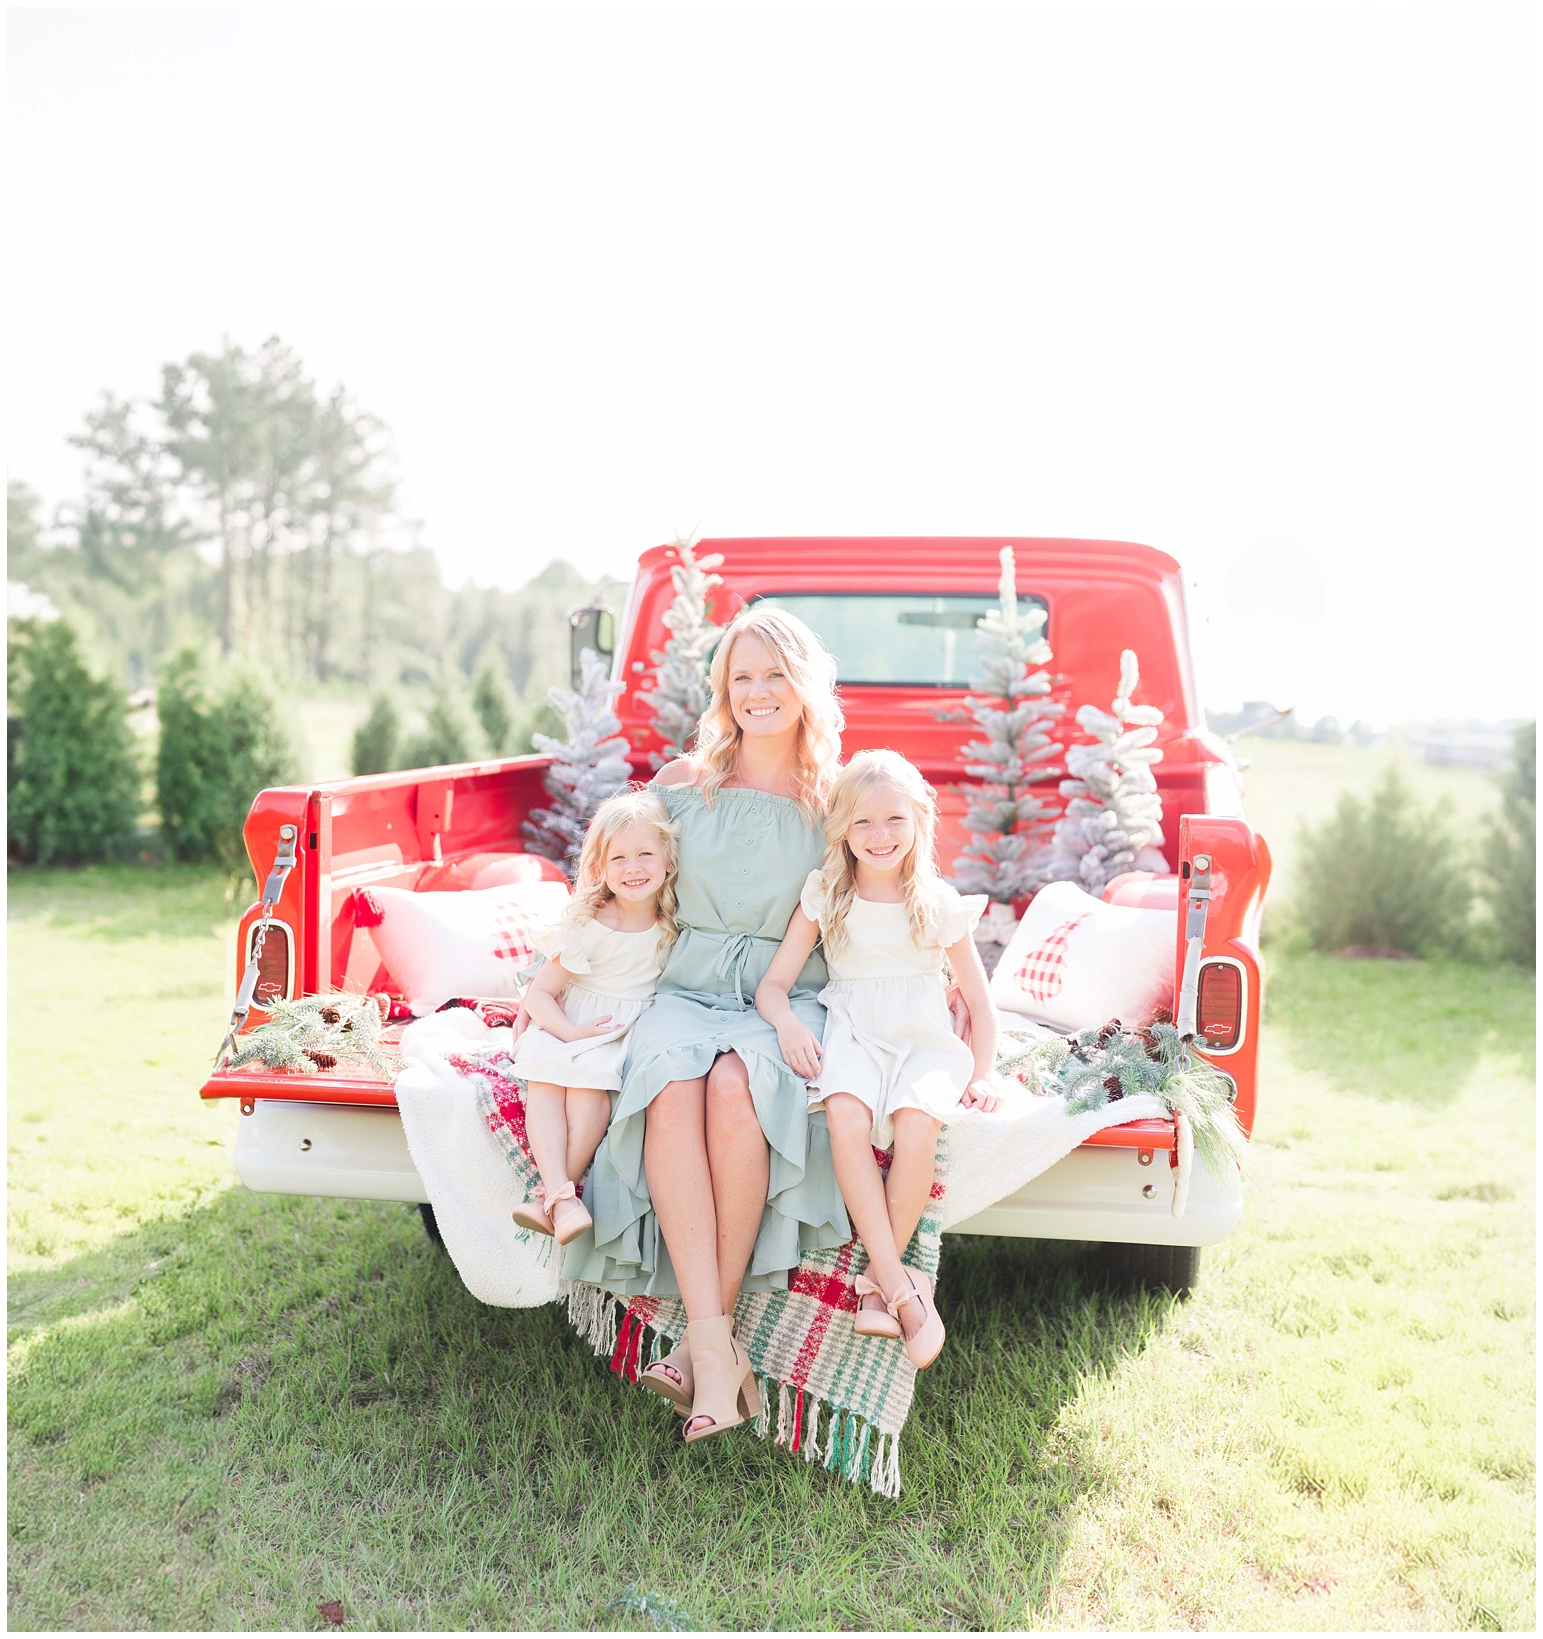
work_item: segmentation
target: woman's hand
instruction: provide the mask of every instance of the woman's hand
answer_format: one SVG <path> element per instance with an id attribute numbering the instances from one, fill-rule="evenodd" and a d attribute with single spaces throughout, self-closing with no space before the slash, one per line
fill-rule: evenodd
<path id="1" fill-rule="evenodd" d="M 984 1079 L 976 1079 L 968 1085 L 961 1096 L 961 1106 L 966 1109 L 976 1109 L 986 1113 L 996 1110 L 1001 1104 L 1001 1096 L 993 1091 L 988 1081 Z"/>
<path id="2" fill-rule="evenodd" d="M 525 1031 L 530 1027 L 532 1022 L 526 1000 L 522 997 L 519 1001 L 513 1026 L 513 1040 L 517 1043 Z"/>
<path id="3" fill-rule="evenodd" d="M 818 1076 L 822 1050 L 818 1039 L 810 1029 L 790 1013 L 777 1027 L 779 1048 L 787 1065 L 806 1080 L 812 1080 Z"/>
<path id="4" fill-rule="evenodd" d="M 613 1029 L 612 1015 L 602 1015 L 580 1023 L 570 1023 L 571 1040 L 575 1041 L 605 1035 Z"/>

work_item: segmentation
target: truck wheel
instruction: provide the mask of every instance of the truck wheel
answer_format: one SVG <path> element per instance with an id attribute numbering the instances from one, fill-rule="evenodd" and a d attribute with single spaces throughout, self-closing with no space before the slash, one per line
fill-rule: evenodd
<path id="1" fill-rule="evenodd" d="M 1106 1266 L 1111 1277 L 1120 1283 L 1139 1285 L 1151 1290 L 1187 1296 L 1198 1282 L 1202 1249 L 1194 1247 L 1115 1243 L 1106 1245 Z"/>
<path id="2" fill-rule="evenodd" d="M 422 1220 L 424 1228 L 429 1238 L 439 1249 L 444 1250 L 444 1242 L 437 1223 L 433 1207 L 428 1203 L 419 1203 L 418 1207 Z"/>

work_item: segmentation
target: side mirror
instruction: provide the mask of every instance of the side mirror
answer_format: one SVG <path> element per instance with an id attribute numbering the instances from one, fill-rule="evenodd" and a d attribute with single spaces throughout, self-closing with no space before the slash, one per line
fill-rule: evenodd
<path id="1" fill-rule="evenodd" d="M 615 642 L 615 620 L 611 611 L 598 605 L 591 605 L 570 610 L 568 617 L 570 632 L 570 664 L 571 688 L 579 690 L 582 680 L 581 656 L 584 649 L 592 649 L 608 666 L 614 656 Z"/>

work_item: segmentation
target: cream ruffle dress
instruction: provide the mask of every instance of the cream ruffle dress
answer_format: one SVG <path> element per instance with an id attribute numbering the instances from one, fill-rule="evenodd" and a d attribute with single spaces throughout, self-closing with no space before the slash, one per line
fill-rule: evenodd
<path id="1" fill-rule="evenodd" d="M 860 1098 L 873 1113 L 871 1143 L 882 1151 L 893 1143 L 895 1110 L 915 1107 L 945 1123 L 959 1114 L 959 1099 L 974 1074 L 973 1053 L 953 1032 L 942 974 L 944 950 L 972 932 L 985 910 L 986 896 L 961 897 L 952 887 L 939 882 L 933 904 L 932 941 L 922 948 L 915 943 L 904 905 L 853 899 L 846 916 L 846 942 L 836 957 L 825 951 L 830 980 L 819 996 L 828 1011 L 819 1078 L 809 1085 L 810 1106 L 822 1106 L 828 1095 L 842 1091 Z M 808 876 L 800 900 L 802 911 L 826 931 L 826 896 L 819 870 Z"/>
<path id="2" fill-rule="evenodd" d="M 620 932 L 593 918 L 575 929 L 562 930 L 536 943 L 540 954 L 559 961 L 574 978 L 558 999 L 568 1019 L 576 1025 L 608 1013 L 613 1025 L 603 1034 L 568 1043 L 533 1025 L 521 1036 L 514 1054 L 515 1071 L 520 1080 L 619 1092 L 631 1028 L 652 1003 L 666 954 L 659 925 L 637 932 Z"/>

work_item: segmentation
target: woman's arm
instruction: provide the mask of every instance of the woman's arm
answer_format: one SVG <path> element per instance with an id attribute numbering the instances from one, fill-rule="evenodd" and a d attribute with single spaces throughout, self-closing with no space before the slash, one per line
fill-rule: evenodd
<path id="1" fill-rule="evenodd" d="M 528 986 L 523 1001 L 532 1021 L 549 1034 L 566 1043 L 570 1043 L 605 1034 L 611 1026 L 611 1015 L 600 1016 L 578 1025 L 570 1021 L 556 998 L 570 981 L 571 976 L 558 959 L 549 959 Z"/>
<path id="2" fill-rule="evenodd" d="M 811 953 L 819 934 L 819 926 L 798 907 L 793 913 L 785 936 L 765 975 L 756 989 L 754 1000 L 757 1011 L 776 1028 L 780 1050 L 787 1065 L 806 1080 L 818 1075 L 821 1050 L 819 1040 L 810 1029 L 799 1021 L 790 1004 L 790 991 Z"/>
<path id="3" fill-rule="evenodd" d="M 677 758 L 662 766 L 655 774 L 651 783 L 668 786 L 694 784 L 696 780 L 696 769 L 690 757 Z"/>
<path id="4" fill-rule="evenodd" d="M 989 994 L 987 977 L 972 936 L 967 935 L 946 950 L 961 997 L 969 1011 L 970 1031 L 968 1042 L 974 1057 L 973 1077 L 962 1098 L 965 1108 L 996 1109 L 1001 1098 L 991 1090 L 990 1077 L 995 1065 L 997 1034 L 997 1020 Z"/>

